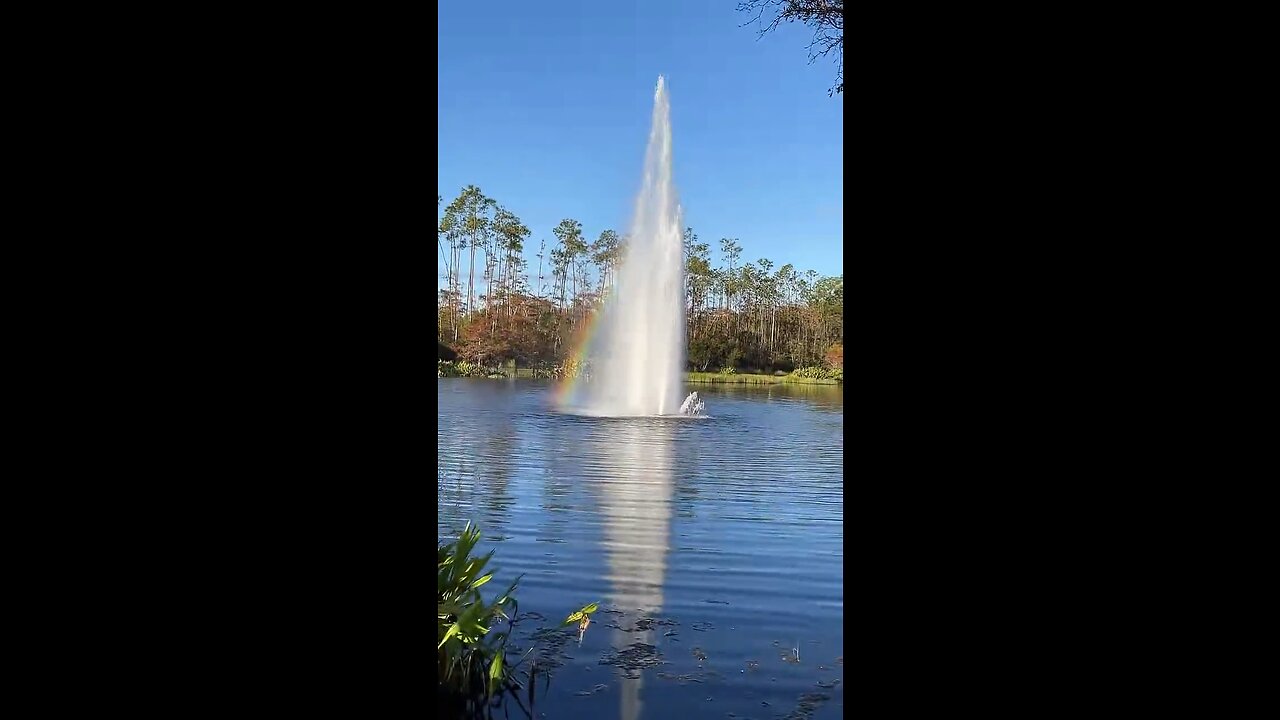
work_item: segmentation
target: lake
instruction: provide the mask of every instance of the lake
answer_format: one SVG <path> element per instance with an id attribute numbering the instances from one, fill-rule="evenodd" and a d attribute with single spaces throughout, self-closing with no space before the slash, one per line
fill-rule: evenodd
<path id="1" fill-rule="evenodd" d="M 843 717 L 843 386 L 789 385 L 688 385 L 706 401 L 706 418 L 601 419 L 558 414 L 552 407 L 553 385 L 542 381 L 442 378 L 438 380 L 438 537 L 453 539 L 470 519 L 484 530 L 479 552 L 496 549 L 488 599 L 523 572 L 517 594 L 520 616 L 512 642 L 537 658 L 539 672 L 550 671 L 550 685 L 537 687 L 534 717 L 551 719 L 834 718 Z M 559 629 L 567 614 L 594 600 L 601 606 L 579 642 L 577 628 Z M 510 717 L 525 717 L 512 703 Z"/>

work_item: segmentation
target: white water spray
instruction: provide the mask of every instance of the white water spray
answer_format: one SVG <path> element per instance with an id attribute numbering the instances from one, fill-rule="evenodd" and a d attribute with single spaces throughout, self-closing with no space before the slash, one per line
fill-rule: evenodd
<path id="1" fill-rule="evenodd" d="M 684 401 L 681 405 L 679 411 L 681 414 L 694 415 L 698 415 L 702 413 L 705 407 L 705 403 L 698 398 L 698 392 L 692 392 Z"/>
<path id="2" fill-rule="evenodd" d="M 672 163 L 672 139 L 667 88 L 664 78 L 660 76 L 656 87 L 651 129 L 645 159 L 643 182 L 636 203 L 630 238 L 614 289 L 603 310 L 597 346 L 591 349 L 593 369 L 590 380 L 582 388 L 582 409 L 591 414 L 617 416 L 668 415 L 680 412 L 685 361 L 684 270 L 681 213 L 673 180 Z"/>

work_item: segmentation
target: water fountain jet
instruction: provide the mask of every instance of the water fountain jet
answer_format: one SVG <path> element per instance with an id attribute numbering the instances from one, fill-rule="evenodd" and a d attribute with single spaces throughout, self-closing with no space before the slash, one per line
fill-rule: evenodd
<path id="1" fill-rule="evenodd" d="M 594 415 L 624 416 L 674 415 L 680 413 L 685 357 L 684 271 L 682 217 L 673 180 L 670 105 L 665 78 L 659 76 L 655 92 L 651 128 L 646 152 L 642 187 L 637 197 L 628 245 L 613 289 L 603 309 L 594 344 L 587 348 L 592 376 L 562 403 L 563 409 Z"/>

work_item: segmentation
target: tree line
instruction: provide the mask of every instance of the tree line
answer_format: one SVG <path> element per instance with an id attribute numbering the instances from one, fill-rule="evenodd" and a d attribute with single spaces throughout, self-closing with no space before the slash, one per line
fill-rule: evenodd
<path id="1" fill-rule="evenodd" d="M 437 298 L 438 340 L 467 361 L 492 366 L 514 359 L 520 366 L 551 367 L 564 361 L 576 332 L 597 312 L 612 290 L 629 238 L 607 228 L 589 242 L 580 221 L 565 218 L 551 231 L 555 241 L 539 239 L 536 270 L 523 253 L 533 233 L 514 213 L 469 184 L 447 206 L 438 194 L 438 245 L 444 271 Z M 770 371 L 817 365 L 843 367 L 843 276 L 823 277 L 813 270 L 801 271 L 788 263 L 778 267 L 767 257 L 744 262 L 738 238 L 721 238 L 717 244 L 719 256 L 713 260 L 711 243 L 701 242 L 692 227 L 684 231 L 686 335 L 690 369 L 707 371 L 728 368 Z"/>

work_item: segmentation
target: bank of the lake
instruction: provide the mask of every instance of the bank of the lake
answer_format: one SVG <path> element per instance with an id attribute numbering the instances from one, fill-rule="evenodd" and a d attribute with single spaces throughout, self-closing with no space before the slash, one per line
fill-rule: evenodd
<path id="1" fill-rule="evenodd" d="M 765 385 L 780 384 L 799 384 L 840 385 L 841 381 L 829 379 L 806 378 L 791 374 L 780 376 L 763 374 L 737 373 L 732 374 L 705 372 L 686 372 L 686 381 L 693 383 Z"/>
<path id="2" fill-rule="evenodd" d="M 707 384 L 762 385 L 792 384 L 797 385 L 842 385 L 842 381 L 829 378 L 812 378 L 794 374 L 776 375 L 752 373 L 685 372 L 685 382 Z M 499 369 L 497 373 L 487 376 L 498 379 L 513 378 L 522 379 L 557 379 L 546 371 L 539 371 L 527 368 L 515 368 L 507 367 Z M 484 377 L 490 370 L 466 376 L 473 377 Z"/>

